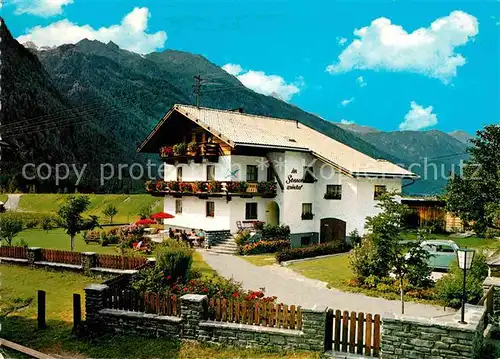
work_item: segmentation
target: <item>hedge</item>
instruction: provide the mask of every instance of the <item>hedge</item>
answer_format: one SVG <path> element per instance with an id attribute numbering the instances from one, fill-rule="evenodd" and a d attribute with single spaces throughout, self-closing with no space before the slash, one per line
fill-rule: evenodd
<path id="1" fill-rule="evenodd" d="M 286 249 L 276 254 L 276 258 L 278 262 L 280 262 L 298 259 L 308 258 L 325 255 L 347 252 L 350 248 L 347 244 L 343 243 L 332 242 L 322 244 L 312 245 L 305 247 L 298 248 Z"/>
<path id="2" fill-rule="evenodd" d="M 276 240 L 272 241 L 266 240 L 261 240 L 256 242 L 247 244 L 240 247 L 240 253 L 244 255 L 258 254 L 267 253 L 273 253 L 289 249 L 290 247 L 290 242 L 287 240 Z"/>

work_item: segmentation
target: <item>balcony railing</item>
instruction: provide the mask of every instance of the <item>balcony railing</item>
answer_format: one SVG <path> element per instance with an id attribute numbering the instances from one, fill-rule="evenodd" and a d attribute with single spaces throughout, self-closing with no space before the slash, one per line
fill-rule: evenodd
<path id="1" fill-rule="evenodd" d="M 273 197 L 276 195 L 277 186 L 275 182 L 256 182 L 234 181 L 195 181 L 191 182 L 175 181 L 146 181 L 146 190 L 153 194 L 191 195 L 224 195 L 228 194 L 232 195 L 249 196 L 255 195 Z"/>
<path id="2" fill-rule="evenodd" d="M 170 146 L 164 146 L 160 148 L 160 158 L 167 162 L 184 162 L 188 160 L 200 161 L 205 158 L 213 162 L 217 162 L 220 151 L 219 145 L 215 143 L 203 143 L 191 142 L 189 143 L 181 143 Z"/>

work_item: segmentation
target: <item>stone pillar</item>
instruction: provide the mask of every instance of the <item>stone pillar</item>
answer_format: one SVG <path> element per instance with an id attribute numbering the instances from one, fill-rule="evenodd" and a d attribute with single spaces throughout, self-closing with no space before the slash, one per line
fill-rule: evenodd
<path id="1" fill-rule="evenodd" d="M 28 250 L 28 260 L 30 265 L 34 265 L 35 262 L 41 261 L 42 257 L 41 248 L 39 247 L 29 247 Z"/>
<path id="2" fill-rule="evenodd" d="M 313 309 L 302 309 L 302 322 L 303 324 L 302 331 L 304 334 L 304 338 L 310 346 L 310 350 L 313 351 L 324 352 L 325 343 L 324 340 L 325 336 L 326 316 L 327 308 L 323 306 L 319 307 L 319 306 Z"/>
<path id="3" fill-rule="evenodd" d="M 102 319 L 100 311 L 105 308 L 105 294 L 109 287 L 107 285 L 99 284 L 91 284 L 85 288 L 85 299 L 86 321 L 87 327 L 90 332 L 98 332 L 102 324 Z"/>
<path id="4" fill-rule="evenodd" d="M 95 252 L 82 252 L 81 255 L 81 264 L 85 275 L 90 275 L 91 273 L 91 269 L 95 267 L 96 267 L 96 263 L 97 259 L 96 254 Z"/>
<path id="5" fill-rule="evenodd" d="M 208 299 L 206 295 L 187 294 L 180 297 L 181 309 L 181 314 L 183 321 L 184 325 L 183 332 L 183 338 L 190 339 L 196 339 L 199 326 L 199 322 L 207 319 L 208 313 Z"/>

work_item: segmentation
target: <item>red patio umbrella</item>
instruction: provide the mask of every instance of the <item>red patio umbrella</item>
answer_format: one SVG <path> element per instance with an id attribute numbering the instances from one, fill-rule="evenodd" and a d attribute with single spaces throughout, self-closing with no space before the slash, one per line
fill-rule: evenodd
<path id="1" fill-rule="evenodd" d="M 159 212 L 154 214 L 150 217 L 153 219 L 168 219 L 175 218 L 175 216 L 168 213 L 163 212 Z"/>
<path id="2" fill-rule="evenodd" d="M 157 222 L 151 219 L 143 219 L 138 221 L 134 224 L 139 225 L 147 225 L 154 224 Z"/>

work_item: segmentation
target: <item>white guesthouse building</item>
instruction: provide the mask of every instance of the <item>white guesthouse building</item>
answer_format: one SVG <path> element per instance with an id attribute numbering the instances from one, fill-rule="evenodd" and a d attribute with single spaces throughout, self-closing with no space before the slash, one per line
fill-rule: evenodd
<path id="1" fill-rule="evenodd" d="M 386 191 L 401 191 L 403 179 L 417 179 L 416 175 L 392 163 L 370 157 L 297 121 L 251 115 L 233 111 L 219 110 L 175 104 L 138 148 L 139 152 L 158 153 L 166 163 L 164 180 L 147 182 L 148 190 L 154 195 L 164 197 L 164 210 L 176 217 L 165 221 L 167 226 L 201 229 L 208 231 L 222 231 L 234 233 L 251 221 L 261 221 L 273 224 L 286 224 L 291 228 L 292 246 L 337 240 L 343 241 L 348 233 L 356 229 L 363 234 L 366 217 L 377 214 L 377 196 Z"/>

